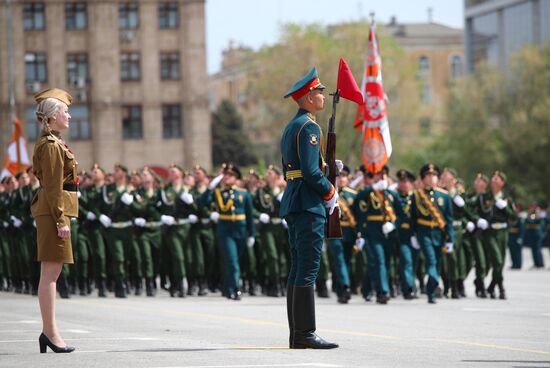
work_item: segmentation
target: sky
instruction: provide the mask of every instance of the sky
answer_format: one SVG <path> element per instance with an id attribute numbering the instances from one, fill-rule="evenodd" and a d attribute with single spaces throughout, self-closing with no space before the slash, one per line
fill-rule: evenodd
<path id="1" fill-rule="evenodd" d="M 319 22 L 326 24 L 331 24 L 368 18 L 370 12 L 374 11 L 377 22 L 388 23 L 392 15 L 396 17 L 398 22 L 428 22 L 428 8 L 433 8 L 433 21 L 458 28 L 463 28 L 463 0 L 380 0 L 376 1 L 354 0 L 206 0 L 207 46 L 208 73 L 216 73 L 220 67 L 222 50 L 228 47 L 230 41 L 257 49 L 263 45 L 270 45 L 277 41 L 279 34 L 279 25 L 290 22 L 308 23 Z"/>

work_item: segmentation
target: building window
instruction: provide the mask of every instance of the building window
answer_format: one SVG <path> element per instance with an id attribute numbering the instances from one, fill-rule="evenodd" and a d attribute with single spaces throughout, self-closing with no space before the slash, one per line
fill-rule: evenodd
<path id="1" fill-rule="evenodd" d="M 173 1 L 168 2 L 160 2 L 158 5 L 158 13 L 159 29 L 174 29 L 179 27 L 179 18 L 178 3 Z"/>
<path id="2" fill-rule="evenodd" d="M 163 139 L 178 138 L 182 138 L 182 130 L 181 107 L 178 103 L 173 105 L 163 105 L 162 108 L 163 134 Z"/>
<path id="3" fill-rule="evenodd" d="M 180 63 L 179 52 L 162 52 L 160 58 L 160 65 L 161 69 L 160 72 L 162 80 L 176 80 L 180 79 Z"/>
<path id="4" fill-rule="evenodd" d="M 431 119 L 428 117 L 423 117 L 421 118 L 420 119 L 419 125 L 420 127 L 420 133 L 425 135 L 426 134 L 430 134 L 431 130 Z"/>
<path id="5" fill-rule="evenodd" d="M 137 29 L 139 26 L 139 4 L 135 2 L 123 2 L 119 4 L 119 29 Z"/>
<path id="6" fill-rule="evenodd" d="M 26 128 L 25 132 L 30 143 L 31 142 L 35 141 L 38 137 L 40 126 L 36 119 L 36 106 L 29 106 L 26 110 Z"/>
<path id="7" fill-rule="evenodd" d="M 72 53 L 67 55 L 67 76 L 68 84 L 72 87 L 82 88 L 86 86 L 86 84 L 88 77 L 88 58 L 86 53 Z"/>
<path id="8" fill-rule="evenodd" d="M 422 86 L 421 95 L 421 102 L 426 105 L 431 104 L 432 100 L 432 90 L 429 84 L 428 85 L 427 83 Z"/>
<path id="9" fill-rule="evenodd" d="M 140 56 L 139 52 L 125 52 L 121 54 L 120 60 L 121 72 L 121 81 L 134 81 L 140 79 Z"/>
<path id="10" fill-rule="evenodd" d="M 67 30 L 79 30 L 87 28 L 87 7 L 86 3 L 82 2 L 69 2 L 65 4 L 65 26 Z"/>
<path id="11" fill-rule="evenodd" d="M 463 72 L 463 68 L 462 57 L 458 55 L 453 55 L 450 60 L 450 69 L 451 79 L 455 79 L 459 78 L 462 74 Z"/>
<path id="12" fill-rule="evenodd" d="M 142 120 L 142 110 L 141 106 L 127 106 L 123 108 L 123 116 L 122 120 L 123 130 L 123 139 L 141 139 L 143 135 Z"/>
<path id="13" fill-rule="evenodd" d="M 70 140 L 88 140 L 91 138 L 89 121 L 88 112 L 88 107 L 85 105 L 71 105 L 69 111 L 71 118 L 69 128 L 69 136 Z"/>
<path id="14" fill-rule="evenodd" d="M 418 73 L 420 78 L 426 78 L 429 76 L 430 70 L 430 61 L 428 57 L 426 56 L 421 56 L 419 59 L 419 69 Z"/>
<path id="15" fill-rule="evenodd" d="M 43 2 L 27 2 L 23 4 L 23 20 L 24 30 L 41 30 L 45 29 L 45 6 Z"/>
<path id="16" fill-rule="evenodd" d="M 29 52 L 25 54 L 25 75 L 27 84 L 38 83 L 43 83 L 47 82 L 47 68 L 46 53 L 42 52 Z"/>

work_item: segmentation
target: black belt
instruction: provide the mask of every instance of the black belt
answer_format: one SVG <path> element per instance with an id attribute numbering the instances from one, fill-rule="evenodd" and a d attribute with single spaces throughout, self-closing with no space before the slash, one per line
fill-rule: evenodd
<path id="1" fill-rule="evenodd" d="M 77 192 L 79 189 L 79 185 L 77 184 L 71 183 L 73 184 L 63 184 L 63 190 L 73 192 Z"/>

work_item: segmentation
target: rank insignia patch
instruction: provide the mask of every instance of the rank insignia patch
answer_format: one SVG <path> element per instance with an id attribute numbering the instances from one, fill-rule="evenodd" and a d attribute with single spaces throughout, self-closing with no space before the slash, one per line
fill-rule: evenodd
<path id="1" fill-rule="evenodd" d="M 317 145 L 318 143 L 318 138 L 316 134 L 310 134 L 309 136 L 310 140 L 309 138 L 309 143 L 313 145 Z"/>

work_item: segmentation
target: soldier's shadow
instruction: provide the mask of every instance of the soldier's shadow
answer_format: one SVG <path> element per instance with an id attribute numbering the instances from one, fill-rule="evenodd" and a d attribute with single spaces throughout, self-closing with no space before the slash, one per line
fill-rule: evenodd
<path id="1" fill-rule="evenodd" d="M 222 347 L 218 348 L 169 348 L 147 349 L 142 349 L 120 350 L 110 350 L 106 353 L 123 353 L 134 352 L 141 353 L 139 352 L 148 353 L 153 353 L 160 352 L 158 353 L 173 352 L 191 352 L 214 351 L 227 351 L 250 350 L 280 350 L 289 349 L 286 347 Z"/>

